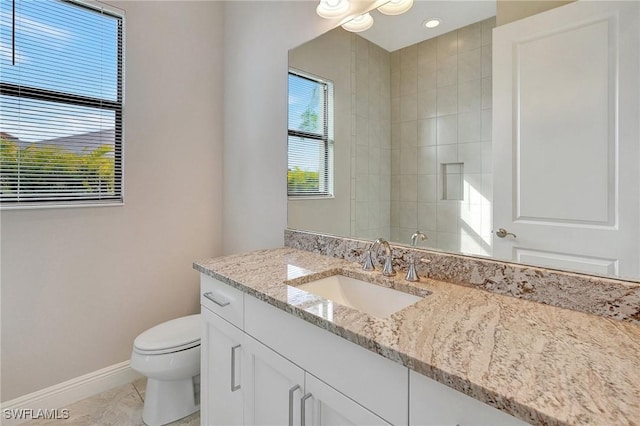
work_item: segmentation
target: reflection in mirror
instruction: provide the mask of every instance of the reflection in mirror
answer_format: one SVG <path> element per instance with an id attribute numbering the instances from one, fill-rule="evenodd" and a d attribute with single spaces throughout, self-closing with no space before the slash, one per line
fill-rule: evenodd
<path id="1" fill-rule="evenodd" d="M 471 21 L 458 21 L 455 28 L 441 27 L 437 36 L 429 36 L 428 30 L 410 31 L 408 21 L 371 12 L 376 22 L 371 30 L 356 35 L 337 28 L 289 52 L 290 67 L 308 72 L 333 82 L 335 90 L 335 156 L 334 197 L 330 199 L 288 199 L 288 227 L 366 239 L 381 237 L 400 244 L 410 244 L 411 237 L 418 229 L 429 236 L 420 246 L 450 252 L 486 256 L 602 275 L 618 275 L 638 279 L 638 216 L 628 231 L 633 239 L 618 243 L 619 248 L 631 253 L 625 261 L 630 267 L 619 268 L 619 253 L 577 253 L 551 236 L 552 246 L 524 250 L 530 233 L 524 225 L 541 220 L 518 216 L 519 206 L 509 207 L 499 215 L 494 210 L 494 191 L 498 182 L 502 192 L 505 179 L 494 182 L 497 155 L 494 151 L 496 141 L 492 59 L 495 52 L 491 33 L 496 26 L 495 3 L 486 11 L 487 2 L 416 2 L 414 13 L 425 13 L 420 3 L 447 3 L 465 6 L 456 12 L 456 19 L 467 16 Z M 584 220 L 572 221 L 557 200 L 550 209 L 543 209 L 549 189 L 534 189 L 525 194 L 524 187 L 505 188 L 506 192 L 521 190 L 519 202 L 536 201 L 535 213 L 552 225 L 553 230 L 534 231 L 541 235 L 560 235 L 559 228 L 573 230 L 584 225 Z M 529 162 L 521 160 L 507 176 L 550 176 L 541 160 L 562 148 L 556 145 Z M 599 33 L 596 27 L 587 48 L 580 51 L 592 52 Z M 620 228 L 612 217 L 602 219 L 602 227 Z M 616 167 L 608 163 L 602 165 L 594 155 L 588 158 L 593 167 Z M 391 35 L 394 18 L 402 29 L 400 38 Z M 575 174 L 568 156 L 564 156 L 566 175 Z M 578 246 L 597 245 L 597 238 L 590 234 L 591 241 L 580 240 Z M 523 132 L 518 143 L 530 150 L 532 146 Z M 637 106 L 637 82 L 634 90 L 629 103 Z M 605 185 L 600 198 L 614 199 Z M 637 191 L 637 169 L 629 173 Z M 421 15 L 410 19 L 421 22 L 435 15 Z M 565 196 L 565 204 L 577 205 L 571 199 L 579 194 Z M 603 126 L 607 127 L 610 119 L 605 107 Z M 605 138 L 592 146 L 607 145 L 611 142 Z M 634 147 L 627 152 L 637 159 L 638 150 Z M 504 239 L 492 232 L 504 228 Z M 609 169 L 591 174 L 610 176 Z M 576 105 L 575 96 L 562 105 Z M 510 106 L 506 110 L 507 122 L 512 118 Z M 633 54 L 638 57 L 637 44 L 631 45 Z M 530 126 L 537 118 L 517 124 Z M 528 98 L 520 93 L 522 99 L 537 99 L 535 92 Z M 637 28 L 637 4 L 635 20 L 628 24 Z M 551 40 L 551 46 L 561 45 L 561 40 Z M 561 238 L 571 241 L 571 231 Z M 474 5 L 486 9 L 472 12 Z M 409 32 L 422 39 L 406 37 Z M 550 74 L 539 70 L 535 76 Z M 575 163 L 582 161 L 574 152 Z M 525 182 L 533 186 L 535 179 Z M 437 14 L 446 23 L 445 15 Z M 538 84 L 545 79 L 532 80 Z"/>

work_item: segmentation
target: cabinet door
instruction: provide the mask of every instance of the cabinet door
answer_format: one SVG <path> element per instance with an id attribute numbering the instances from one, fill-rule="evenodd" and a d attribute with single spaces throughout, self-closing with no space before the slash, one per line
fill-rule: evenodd
<path id="1" fill-rule="evenodd" d="M 308 426 L 363 425 L 373 426 L 376 425 L 390 425 L 390 424 L 370 411 L 355 402 L 309 373 L 306 373 L 305 377 L 306 391 L 301 401 L 301 410 L 304 416 L 301 426 L 310 425 Z"/>
<path id="2" fill-rule="evenodd" d="M 202 324 L 201 357 L 201 424 L 209 426 L 234 426 L 243 424 L 243 400 L 241 384 L 241 365 L 243 332 L 220 317 L 203 307 L 201 313 L 203 320 Z"/>
<path id="3" fill-rule="evenodd" d="M 528 424 L 512 416 L 431 379 L 410 370 L 410 380 L 409 424 L 413 426 L 444 426 L 448 425 L 455 426 L 504 426 L 508 425 L 521 426 Z"/>
<path id="4" fill-rule="evenodd" d="M 251 337 L 245 334 L 243 345 L 243 380 L 242 384 L 244 392 L 244 419 L 246 425 L 300 425 L 300 399 L 304 392 L 304 371 L 299 367 Z"/>

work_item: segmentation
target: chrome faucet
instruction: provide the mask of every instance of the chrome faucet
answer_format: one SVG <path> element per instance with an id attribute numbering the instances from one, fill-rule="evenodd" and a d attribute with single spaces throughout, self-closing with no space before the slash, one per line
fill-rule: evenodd
<path id="1" fill-rule="evenodd" d="M 385 255 L 386 253 L 385 262 L 383 268 L 383 275 L 388 277 L 396 275 L 396 272 L 393 267 L 392 260 L 392 253 L 391 248 L 388 242 L 381 238 L 377 238 L 369 247 L 366 251 L 364 260 L 363 265 L 363 270 L 375 270 L 372 257 L 372 253 L 380 244 L 385 250 Z"/>
<path id="2" fill-rule="evenodd" d="M 419 277 L 417 273 L 415 264 L 416 260 L 416 254 L 414 253 L 411 258 L 405 279 L 413 282 L 419 281 Z M 412 247 L 416 247 L 416 241 L 419 237 L 421 241 L 427 240 L 427 236 L 423 233 L 418 231 L 412 235 L 411 239 Z"/>

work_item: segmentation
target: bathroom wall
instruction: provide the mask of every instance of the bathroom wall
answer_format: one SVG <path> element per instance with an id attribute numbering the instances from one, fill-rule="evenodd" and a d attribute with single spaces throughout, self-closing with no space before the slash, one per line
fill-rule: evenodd
<path id="1" fill-rule="evenodd" d="M 351 231 L 349 235 L 372 239 L 379 237 L 390 238 L 391 193 L 391 116 L 390 99 L 391 95 L 390 58 L 389 52 L 356 34 L 352 34 L 351 40 L 352 58 L 351 78 L 354 83 L 352 87 L 351 106 L 352 133 L 351 150 L 352 165 L 351 172 Z"/>
<path id="2" fill-rule="evenodd" d="M 112 207 L 23 210 L 3 210 L 1 214 L 2 291 L 1 318 L 2 402 L 129 359 L 133 338 L 143 330 L 162 321 L 199 311 L 198 276 L 191 266 L 194 259 L 219 255 L 222 250 L 222 84 L 223 3 L 217 2 L 126 2 L 108 2 L 126 11 L 125 206 Z M 281 235 L 284 224 L 276 230 Z"/>
<path id="3" fill-rule="evenodd" d="M 428 235 L 429 239 L 420 245 L 448 251 L 487 255 L 491 253 L 491 196 L 492 192 L 491 111 L 491 31 L 495 24 L 495 17 L 391 53 L 391 139 L 392 143 L 391 226 L 391 240 L 409 244 L 411 235 L 418 229 Z"/>
<path id="4" fill-rule="evenodd" d="M 289 66 L 331 81 L 334 87 L 334 112 L 333 116 L 334 128 L 334 196 L 330 198 L 297 198 L 293 197 L 288 200 L 288 225 L 293 228 L 308 229 L 327 232 L 336 235 L 349 235 L 351 223 L 350 216 L 351 192 L 351 152 L 352 136 L 351 123 L 352 81 L 351 76 L 352 34 L 341 29 L 327 32 L 327 33 L 297 48 L 291 50 L 289 56 Z"/>
<path id="5" fill-rule="evenodd" d="M 223 240 L 225 253 L 233 253 L 255 249 L 283 246 L 283 230 L 287 225 L 287 206 L 286 183 L 287 157 L 286 147 L 287 127 L 287 85 L 288 51 L 320 35 L 338 25 L 337 21 L 320 18 L 315 12 L 316 1 L 239 1 L 226 3 L 224 10 L 225 40 L 224 67 L 225 76 L 224 87 L 224 161 Z M 352 2 L 352 13 L 357 14 L 369 8 L 372 1 Z"/>

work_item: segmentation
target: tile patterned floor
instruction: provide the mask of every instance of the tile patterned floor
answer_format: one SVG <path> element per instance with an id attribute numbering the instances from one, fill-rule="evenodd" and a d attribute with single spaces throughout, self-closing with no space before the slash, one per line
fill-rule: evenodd
<path id="1" fill-rule="evenodd" d="M 77 426 L 143 426 L 142 413 L 146 382 L 144 377 L 132 383 L 123 385 L 102 393 L 77 402 L 65 408 L 69 409 L 70 418 L 65 420 L 40 420 L 23 423 L 24 426 L 66 426 L 70 425 Z M 198 412 L 170 424 L 172 426 L 200 426 L 200 413 Z"/>

